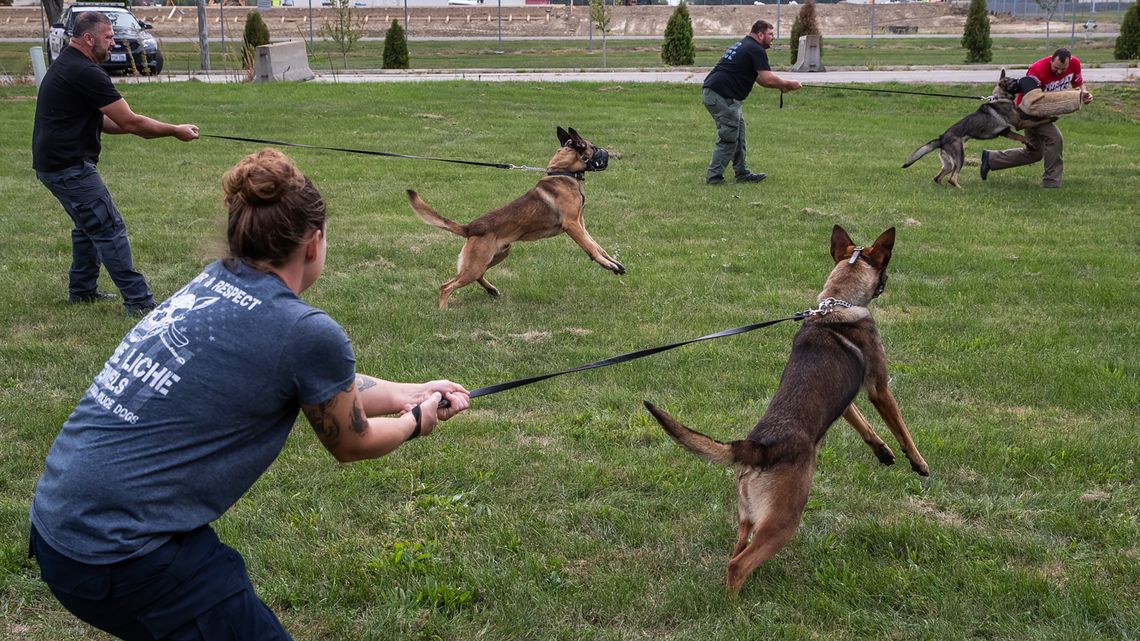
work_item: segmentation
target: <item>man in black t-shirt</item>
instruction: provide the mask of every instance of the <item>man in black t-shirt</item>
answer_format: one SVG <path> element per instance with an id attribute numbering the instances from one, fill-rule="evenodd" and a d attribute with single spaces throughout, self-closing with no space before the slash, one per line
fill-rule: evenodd
<path id="1" fill-rule="evenodd" d="M 727 49 L 703 83 L 702 101 L 716 123 L 718 138 L 706 176 L 706 184 L 721 184 L 725 182 L 723 173 L 730 162 L 733 166 L 737 183 L 760 182 L 768 176 L 763 173 L 753 173 L 748 170 L 746 159 L 745 124 L 743 119 L 742 104 L 749 94 L 754 83 L 785 92 L 797 90 L 801 86 L 798 81 L 782 79 L 771 71 L 766 53 L 774 38 L 773 25 L 761 19 L 752 25 L 751 32 L 740 41 Z"/>
<path id="2" fill-rule="evenodd" d="M 171 125 L 134 113 L 98 63 L 106 59 L 114 43 L 114 28 L 105 14 L 87 11 L 76 18 L 72 38 L 45 75 L 38 93 L 32 142 L 33 166 L 39 179 L 59 200 L 75 224 L 72 234 L 73 260 L 69 275 L 69 303 L 83 303 L 116 298 L 97 289 L 100 264 L 104 265 L 122 295 L 127 315 L 144 315 L 155 307 L 151 290 L 144 277 L 135 269 L 124 222 L 96 168 L 100 152 L 102 131 L 113 134 L 130 133 L 144 138 L 175 137 L 185 142 L 198 139 L 198 127 L 189 124 Z"/>

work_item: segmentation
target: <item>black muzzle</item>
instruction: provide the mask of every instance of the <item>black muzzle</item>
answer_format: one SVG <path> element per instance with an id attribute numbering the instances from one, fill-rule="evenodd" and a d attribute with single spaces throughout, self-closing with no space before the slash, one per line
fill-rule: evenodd
<path id="1" fill-rule="evenodd" d="M 585 171 L 602 171 L 606 169 L 608 165 L 608 160 L 609 156 L 607 150 L 600 148 L 596 148 L 593 154 L 586 162 L 586 167 Z"/>

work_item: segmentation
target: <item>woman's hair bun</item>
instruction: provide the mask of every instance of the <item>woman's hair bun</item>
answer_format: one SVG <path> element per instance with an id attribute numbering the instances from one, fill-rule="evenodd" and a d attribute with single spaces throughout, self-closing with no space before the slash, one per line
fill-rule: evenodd
<path id="1" fill-rule="evenodd" d="M 275 204 L 288 194 L 304 188 L 305 177 L 289 158 L 278 150 L 268 148 L 247 156 L 223 176 L 222 185 L 227 205 L 237 199 L 249 205 L 258 206 Z"/>

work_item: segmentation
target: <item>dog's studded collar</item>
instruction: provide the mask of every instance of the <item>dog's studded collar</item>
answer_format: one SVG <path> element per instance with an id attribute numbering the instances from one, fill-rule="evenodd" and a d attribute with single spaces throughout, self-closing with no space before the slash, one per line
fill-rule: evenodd
<path id="1" fill-rule="evenodd" d="M 831 297 L 820 300 L 818 307 L 810 309 L 798 313 L 793 317 L 797 320 L 802 320 L 812 316 L 825 316 L 838 308 L 843 308 L 847 309 L 857 307 L 857 306 L 844 300 Z"/>
<path id="2" fill-rule="evenodd" d="M 582 171 L 574 172 L 563 170 L 547 170 L 547 176 L 567 176 L 572 177 L 579 181 L 585 181 L 585 172 Z"/>

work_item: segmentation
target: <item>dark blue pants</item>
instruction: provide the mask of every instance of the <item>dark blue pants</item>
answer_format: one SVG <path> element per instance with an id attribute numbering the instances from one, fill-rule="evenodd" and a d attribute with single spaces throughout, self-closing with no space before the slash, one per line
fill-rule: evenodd
<path id="1" fill-rule="evenodd" d="M 59 601 L 74 615 L 91 625 L 127 641 L 292 641 L 276 617 L 256 595 L 240 554 L 222 543 L 207 525 L 191 532 L 177 535 L 154 551 L 140 557 L 106 565 L 92 565 L 78 562 L 62 555 L 49 546 L 33 527 L 31 534 L 31 550 L 40 565 L 42 578 Z"/>
<path id="2" fill-rule="evenodd" d="M 73 260 L 69 275 L 69 295 L 82 296 L 95 293 L 100 264 L 104 266 L 121 293 L 125 306 L 144 306 L 153 304 L 152 292 L 143 275 L 135 268 L 124 222 L 94 164 L 88 163 L 53 172 L 37 172 L 37 177 L 61 203 L 75 225 L 71 235 Z"/>

